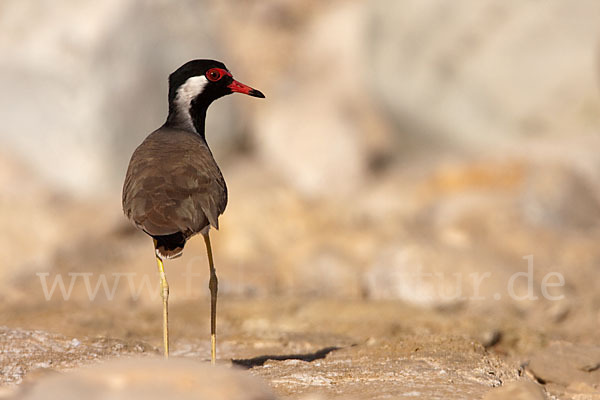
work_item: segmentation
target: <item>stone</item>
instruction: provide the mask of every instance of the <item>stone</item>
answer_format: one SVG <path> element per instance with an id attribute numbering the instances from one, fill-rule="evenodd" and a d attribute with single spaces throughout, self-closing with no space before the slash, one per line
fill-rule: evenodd
<path id="1" fill-rule="evenodd" d="M 143 358 L 112 361 L 99 365 L 41 379 L 25 391 L 21 399 L 26 400 L 39 400 L 51 398 L 70 400 L 85 398 L 92 400 L 124 399 L 139 400 L 162 400 L 172 398 L 184 400 L 189 399 L 236 400 L 272 400 L 276 398 L 261 380 L 243 371 L 220 366 L 216 367 L 186 359 L 169 359 Z"/>
<path id="2" fill-rule="evenodd" d="M 369 65 L 373 92 L 381 99 L 399 125 L 411 127 L 414 136 L 429 137 L 431 142 L 449 141 L 454 145 L 461 143 L 466 147 L 486 146 L 520 140 L 527 137 L 556 135 L 568 138 L 575 132 L 594 134 L 597 117 L 590 110 L 598 108 L 596 54 L 593 43 L 597 42 L 596 16 L 600 11 L 600 3 L 593 0 L 580 1 L 575 4 L 553 0 L 515 5 L 501 0 L 467 1 L 458 3 L 437 0 L 424 2 L 417 0 L 406 1 L 383 0 L 370 3 Z"/>
<path id="3" fill-rule="evenodd" d="M 60 0 L 50 4 L 39 4 L 33 13 L 28 4 L 18 1 L 6 1 L 1 4 L 0 50 L 12 56 L 0 59 L 0 118 L 3 122 L 0 138 L 8 149 L 21 157 L 45 178 L 62 188 L 86 194 L 120 190 L 123 176 L 130 154 L 143 138 L 167 119 L 167 76 L 190 58 L 208 57 L 219 58 L 218 43 L 206 36 L 215 29 L 209 7 L 206 3 L 188 4 L 185 8 L 167 1 L 144 5 L 134 0 L 82 3 L 66 0 Z M 231 119 L 232 103 L 220 102 L 206 122 L 210 142 L 224 145 L 237 132 Z"/>
<path id="4" fill-rule="evenodd" d="M 364 280 L 367 297 L 375 299 L 398 299 L 422 306 L 431 306 L 455 300 L 451 298 L 445 300 L 440 297 L 439 281 L 434 281 L 432 272 L 424 270 L 424 254 L 415 246 L 410 247 L 404 246 L 391 246 L 381 252 L 378 259 L 365 274 Z"/>
<path id="5" fill-rule="evenodd" d="M 460 263 L 455 262 L 456 255 L 440 246 L 436 248 L 429 244 L 417 243 L 405 244 L 400 243 L 384 246 L 363 276 L 363 284 L 367 298 L 382 300 L 401 300 L 418 306 L 433 307 L 456 307 L 468 301 L 490 300 L 492 292 L 491 288 L 495 284 L 491 280 L 482 278 L 484 271 L 479 264 L 471 260 Z M 473 284 L 474 280 L 479 280 L 482 284 Z"/>
<path id="6" fill-rule="evenodd" d="M 365 22 L 366 5 L 357 2 L 330 8 L 309 23 L 304 34 L 291 49 L 295 58 L 301 61 L 301 66 L 285 71 L 285 77 L 273 90 L 273 96 L 283 99 L 262 110 L 258 110 L 256 137 L 260 156 L 268 166 L 279 174 L 300 193 L 310 198 L 352 193 L 360 188 L 368 169 L 369 155 L 386 142 L 386 129 L 375 103 L 366 93 L 367 83 L 372 73 L 363 70 L 363 59 L 367 56 L 362 45 L 365 32 Z"/>
<path id="7" fill-rule="evenodd" d="M 490 390 L 484 397 L 483 400 L 542 400 L 546 399 L 544 392 L 539 385 L 529 381 L 518 381 L 516 382 L 512 382 L 501 387 Z"/>
<path id="8" fill-rule="evenodd" d="M 600 223 L 600 203 L 596 194 L 596 190 L 591 181 L 576 170 L 563 165 L 551 165 L 546 164 L 533 167 L 525 182 L 524 189 L 519 198 L 520 210 L 525 221 L 534 225 L 563 231 L 566 229 L 584 231 L 597 228 Z"/>
<path id="9" fill-rule="evenodd" d="M 133 355 L 142 353 L 155 352 L 154 348 L 144 342 L 136 341 L 129 342 L 117 339 L 99 338 L 71 338 L 58 334 L 40 330 L 30 330 L 9 328 L 0 326 L 0 385 L 20 384 L 24 379 L 28 380 L 32 377 L 44 375 L 52 371 L 77 367 L 110 357 L 118 357 L 124 355 Z"/>
<path id="10" fill-rule="evenodd" d="M 527 370 L 537 379 L 543 382 L 561 385 L 566 387 L 573 383 L 581 382 L 595 387 L 600 390 L 600 347 L 591 345 L 577 344 L 561 341 L 553 343 L 543 350 L 533 355 L 527 366 Z"/>

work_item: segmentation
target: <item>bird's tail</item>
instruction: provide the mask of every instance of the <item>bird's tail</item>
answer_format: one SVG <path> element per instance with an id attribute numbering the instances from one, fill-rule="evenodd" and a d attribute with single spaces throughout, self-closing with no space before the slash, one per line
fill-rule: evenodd
<path id="1" fill-rule="evenodd" d="M 173 234 L 161 236 L 152 236 L 155 240 L 155 246 L 156 252 L 159 257 L 163 259 L 170 259 L 178 257 L 182 255 L 185 244 L 187 240 L 185 236 L 182 232 L 178 232 Z"/>

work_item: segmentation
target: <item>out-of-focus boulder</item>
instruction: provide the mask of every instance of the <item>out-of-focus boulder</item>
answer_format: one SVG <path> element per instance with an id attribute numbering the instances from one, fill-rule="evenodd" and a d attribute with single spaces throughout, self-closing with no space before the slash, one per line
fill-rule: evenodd
<path id="1" fill-rule="evenodd" d="M 598 113 L 597 56 L 598 41 L 597 16 L 600 12 L 600 3 L 594 0 L 585 0 L 574 3 L 557 0 L 522 2 L 518 4 L 496 0 L 449 2 L 443 0 L 421 1 L 405 1 L 382 0 L 369 3 L 371 12 L 369 46 L 371 53 L 365 64 L 371 66 L 372 89 L 401 126 L 410 125 L 415 132 L 428 133 L 438 140 L 445 138 L 468 147 L 501 143 L 531 136 L 568 136 L 597 132 L 599 117 Z"/>
<path id="2" fill-rule="evenodd" d="M 215 367 L 190 360 L 180 359 L 163 360 L 145 358 L 114 361 L 101 365 L 62 375 L 55 375 L 41 380 L 24 393 L 23 400 L 32 400 L 58 398 L 67 400 L 85 398 L 97 400 L 107 399 L 156 400 L 163 400 L 167 398 L 186 399 L 243 400 L 273 400 L 277 397 L 257 378 L 246 372 L 222 367 Z"/>
<path id="3" fill-rule="evenodd" d="M 600 204 L 597 194 L 597 189 L 580 174 L 571 168 L 547 164 L 534 169 L 525 183 L 523 193 L 520 199 L 522 213 L 526 221 L 535 225 L 557 229 L 578 229 L 583 230 L 596 227 L 600 224 Z"/>
<path id="4" fill-rule="evenodd" d="M 406 231 L 400 238 L 380 242 L 377 250 L 367 263 L 363 280 L 366 296 L 380 299 L 399 299 L 419 305 L 437 306 L 466 301 L 475 304 L 497 304 L 501 299 L 522 310 L 530 309 L 535 303 L 546 305 L 549 318 L 561 320 L 569 308 L 569 295 L 575 285 L 580 290 L 588 290 L 589 278 L 580 272 L 584 263 L 591 269 L 596 263 L 591 254 L 595 254 L 593 236 L 600 222 L 600 207 L 592 180 L 572 166 L 550 162 L 542 163 L 523 160 L 498 160 L 485 159 L 443 164 L 428 173 L 419 176 L 419 182 L 404 181 L 396 197 L 404 196 L 418 206 L 408 215 L 388 213 L 387 219 L 392 220 L 395 216 Z M 553 288 L 545 284 L 566 280 Z"/>
<path id="5" fill-rule="evenodd" d="M 364 69 L 365 63 L 364 39 L 366 3 L 354 3 L 329 8 L 316 16 L 289 51 L 289 56 L 295 61 L 289 70 L 283 72 L 270 98 L 271 105 L 258 113 L 256 133 L 258 148 L 264 161 L 294 187 L 309 197 L 352 192 L 362 184 L 372 154 L 385 146 L 387 134 L 384 123 L 366 90 L 367 86 L 365 82 L 372 78 L 372 72 Z"/>
<path id="6" fill-rule="evenodd" d="M 600 347 L 592 345 L 575 344 L 567 342 L 554 342 L 545 349 L 533 355 L 527 366 L 527 371 L 541 381 L 561 385 L 566 387 L 574 383 L 581 382 L 596 387 L 596 391 L 600 388 Z"/>
<path id="7" fill-rule="evenodd" d="M 493 389 L 485 395 L 484 400 L 543 400 L 547 398 L 540 386 L 530 381 L 519 381 L 517 382 L 513 382 L 501 387 Z"/>
<path id="8" fill-rule="evenodd" d="M 135 0 L 118 1 L 112 0 L 96 3 L 61 0 L 50 3 L 35 3 L 9 0 L 0 3 L 0 51 L 10 56 L 0 58 L 0 118 L 3 122 L 0 137 L 4 146 L 24 158 L 55 185 L 83 192 L 99 193 L 106 189 L 119 190 L 130 154 L 146 135 L 163 124 L 167 114 L 167 76 L 183 63 L 194 58 L 220 58 L 219 45 L 211 33 L 214 29 L 211 16 L 211 7 L 203 2 L 143 2 Z M 220 102 L 207 120 L 209 141 L 219 149 L 229 142 L 236 131 L 231 118 L 231 103 Z"/>

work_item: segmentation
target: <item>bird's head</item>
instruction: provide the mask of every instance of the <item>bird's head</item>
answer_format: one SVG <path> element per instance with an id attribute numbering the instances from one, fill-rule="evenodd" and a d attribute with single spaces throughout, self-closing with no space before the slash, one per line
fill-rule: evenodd
<path id="1" fill-rule="evenodd" d="M 213 60 L 200 59 L 190 61 L 180 67 L 169 76 L 169 119 L 178 121 L 182 123 L 191 123 L 195 126 L 198 118 L 204 118 L 208 106 L 216 99 L 236 92 L 255 97 L 265 98 L 263 93 L 235 80 L 232 75 L 223 63 Z"/>

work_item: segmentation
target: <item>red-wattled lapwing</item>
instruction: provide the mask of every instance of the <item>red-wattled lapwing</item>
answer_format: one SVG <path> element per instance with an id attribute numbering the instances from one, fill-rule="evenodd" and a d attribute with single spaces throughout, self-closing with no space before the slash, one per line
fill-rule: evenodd
<path id="1" fill-rule="evenodd" d="M 203 235 L 207 251 L 210 273 L 209 287 L 211 295 L 211 363 L 216 363 L 216 305 L 218 284 L 214 266 L 209 235 L 210 225 L 218 229 L 218 217 L 224 212 L 227 202 L 227 190 L 225 182 L 205 139 L 205 120 L 207 109 L 214 100 L 234 92 L 242 93 L 256 97 L 265 98 L 262 93 L 235 80 L 222 62 L 211 60 L 194 60 L 185 64 L 169 76 L 169 113 L 164 125 L 149 135 L 134 152 L 131 158 L 124 183 L 122 202 L 125 214 L 137 227 L 153 238 L 161 283 L 161 294 L 163 301 L 163 325 L 164 355 L 168 358 L 169 348 L 168 325 L 168 299 L 169 289 L 162 260 L 180 256 L 188 239 L 199 232 Z"/>

